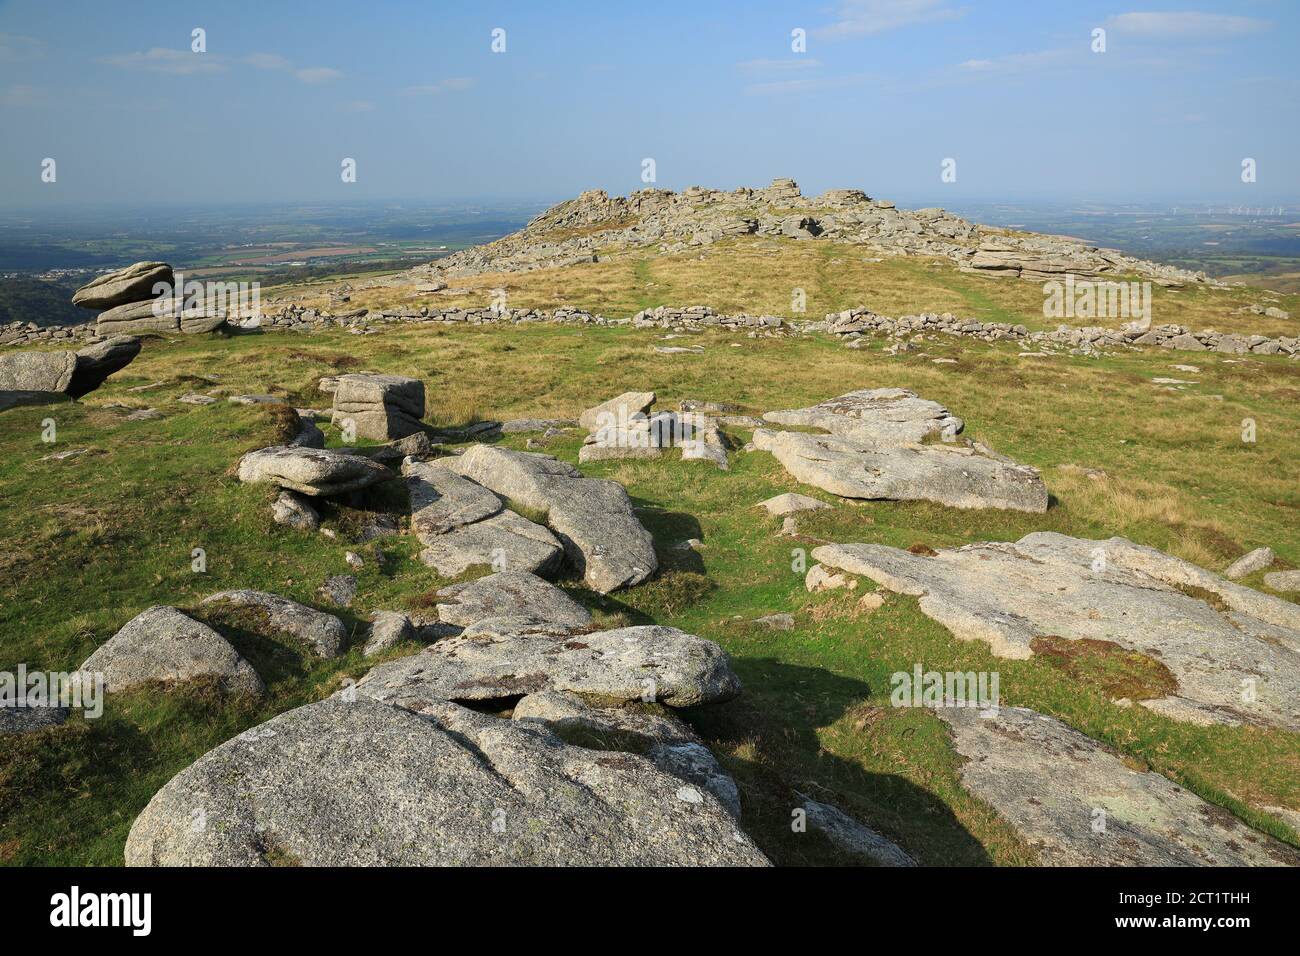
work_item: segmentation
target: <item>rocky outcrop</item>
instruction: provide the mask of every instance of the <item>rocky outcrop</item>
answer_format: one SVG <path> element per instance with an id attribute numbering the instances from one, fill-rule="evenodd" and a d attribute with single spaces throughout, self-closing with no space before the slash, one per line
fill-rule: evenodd
<path id="1" fill-rule="evenodd" d="M 1040 282 L 1056 279 L 1068 274 L 1088 278 L 1138 274 L 1168 286 L 1208 281 L 1204 273 L 1196 273 L 1127 256 L 1115 250 L 1102 249 L 1067 237 L 1008 233 L 982 238 L 976 251 L 960 264 L 966 270 L 996 276 L 1020 278 Z"/>
<path id="2" fill-rule="evenodd" d="M 1051 331 L 1030 331 L 1025 325 L 1000 322 L 983 322 L 946 313 L 925 313 L 894 318 L 878 314 L 866 307 L 829 314 L 817 327 L 839 336 L 851 344 L 864 335 L 881 334 L 900 339 L 930 335 L 944 335 L 968 337 L 987 342 L 1014 342 L 1025 348 L 1054 350 L 1064 348 L 1073 354 L 1096 355 L 1110 349 L 1149 347 L 1241 354 L 1300 356 L 1300 337 L 1274 337 L 1220 333 L 1210 329 L 1194 332 L 1182 325 L 1151 326 L 1144 323 L 1129 323 L 1119 328 L 1061 325 Z"/>
<path id="3" fill-rule="evenodd" d="M 1138 274 L 1166 284 L 1207 282 L 1205 275 L 1135 259 L 1070 238 L 1000 230 L 995 234 L 937 207 L 907 211 L 888 201 L 872 199 L 859 189 L 834 189 L 816 198 L 804 197 L 792 179 L 778 179 L 763 189 L 743 188 L 728 192 L 693 186 L 679 193 L 649 188 L 624 197 L 611 197 L 602 190 L 589 190 L 542 213 L 516 233 L 486 245 L 466 249 L 397 277 L 379 280 L 372 284 L 414 283 L 428 287 L 456 277 L 563 267 L 595 261 L 607 253 L 645 248 L 674 253 L 740 237 L 753 236 L 848 244 L 887 256 L 927 256 L 947 258 L 966 270 L 1037 278 L 1071 270 L 1078 275 Z"/>
<path id="4" fill-rule="evenodd" d="M 658 567 L 652 538 L 638 520 L 624 487 L 613 481 L 586 478 L 576 468 L 550 456 L 509 450 L 487 445 L 475 445 L 460 456 L 439 459 L 438 464 L 481 485 L 510 502 L 544 514 L 546 524 L 562 542 L 567 559 L 582 573 L 588 585 L 603 594 L 645 581 Z"/>
<path id="5" fill-rule="evenodd" d="M 1053 718 L 1023 708 L 1002 708 L 989 717 L 972 708 L 950 708 L 937 711 L 950 727 L 955 748 L 965 759 L 960 771 L 963 787 L 994 808 L 1038 854 L 1040 863 L 1050 866 L 1300 866 L 1300 851 L 1249 828 L 1228 813 L 1156 773 L 1134 769 L 1101 744 Z"/>
<path id="6" fill-rule="evenodd" d="M 56 352 L 19 352 L 0 355 L 0 395 L 7 393 L 25 393 L 33 395 L 48 395 L 52 401 L 66 396 L 76 365 L 76 353 L 68 351 Z"/>
<path id="7" fill-rule="evenodd" d="M 996 454 L 980 444 L 957 439 L 964 423 L 941 406 L 901 388 L 855 391 L 808 408 L 765 413 L 763 419 L 779 424 L 826 429 L 827 435 L 759 428 L 753 434 L 754 447 L 771 452 L 794 478 L 840 496 L 855 499 L 928 500 L 959 508 L 998 508 L 1042 513 L 1048 509 L 1048 494 L 1037 471 Z"/>
<path id="8" fill-rule="evenodd" d="M 506 509 L 500 497 L 484 487 L 436 462 L 408 462 L 403 467 L 411 508 L 411 529 L 422 545 L 420 560 L 446 577 L 455 577 L 475 566 L 548 574 L 558 570 L 564 555 L 563 546 L 550 530 Z"/>
<path id="9" fill-rule="evenodd" d="M 577 423 L 589 431 L 593 431 L 605 424 L 629 421 L 635 418 L 645 418 L 656 401 L 656 394 L 652 391 L 629 391 L 583 411 L 579 416 Z"/>
<path id="10" fill-rule="evenodd" d="M 226 312 L 201 302 L 187 304 L 172 298 L 127 303 L 107 310 L 98 316 L 96 326 L 98 335 L 168 333 L 200 334 L 217 330 L 227 324 Z"/>
<path id="11" fill-rule="evenodd" d="M 729 470 L 726 442 L 716 420 L 700 412 L 651 411 L 656 399 L 655 392 L 627 392 L 581 413 L 579 423 L 590 431 L 579 453 L 579 463 L 608 460 L 660 458 L 667 449 L 679 449 L 682 460 L 708 460 L 721 470 Z"/>
<path id="12" fill-rule="evenodd" d="M 807 408 L 767 412 L 762 416 L 765 421 L 780 425 L 817 428 L 840 437 L 872 445 L 893 445 L 916 444 L 936 435 L 953 439 L 964 429 L 964 422 L 938 403 L 921 398 L 913 392 L 899 388 L 880 388 L 853 391 Z"/>
<path id="13" fill-rule="evenodd" d="M 648 626 L 589 633 L 591 615 L 561 590 L 527 573 L 504 572 L 444 589 L 438 593 L 436 642 L 419 653 L 381 664 L 329 700 L 290 711 L 219 746 L 165 785 L 136 820 L 126 846 L 129 865 L 766 864 L 766 859 L 734 825 L 740 811 L 740 792 L 717 760 L 682 721 L 663 710 L 729 700 L 741 687 L 718 645 L 671 628 Z M 415 636 L 413 624 L 405 614 L 378 612 L 364 653 L 379 653 Z M 192 813 L 177 817 L 179 806 L 203 811 L 197 827 Z M 456 702 L 478 702 L 484 713 L 467 709 Z"/>
<path id="14" fill-rule="evenodd" d="M 72 299 L 73 304 L 89 309 L 109 309 L 129 303 L 139 302 L 157 298 L 160 294 L 154 291 L 155 284 L 171 285 L 174 280 L 171 266 L 161 262 L 138 262 L 122 269 L 101 275 L 76 291 Z"/>
<path id="15" fill-rule="evenodd" d="M 736 826 L 732 816 L 713 795 L 661 770 L 643 756 L 569 745 L 541 725 L 500 720 L 448 703 L 430 702 L 417 713 L 365 698 L 352 703 L 336 698 L 294 709 L 216 748 L 170 781 L 137 818 L 127 839 L 126 864 L 260 866 L 279 864 L 327 866 L 394 865 L 766 865 L 766 858 Z M 202 808 L 205 825 L 193 825 L 195 807 Z"/>
<path id="16" fill-rule="evenodd" d="M 421 419 L 425 412 L 425 389 L 422 381 L 400 376 L 365 373 L 338 376 L 334 392 L 332 420 L 336 427 L 351 421 L 357 436 L 379 441 L 404 438 L 421 430 Z"/>
<path id="17" fill-rule="evenodd" d="M 119 336 L 86 347 L 78 351 L 14 352 L 0 355 L 0 410 L 17 405 L 39 404 L 81 397 L 99 387 L 107 377 L 130 363 L 140 352 L 140 340 L 131 337 Z"/>
<path id="18" fill-rule="evenodd" d="M 256 672 L 218 632 L 171 607 L 156 605 L 137 615 L 91 655 L 81 666 L 80 671 L 103 674 L 105 689 L 119 692 L 153 682 L 168 684 L 206 677 L 217 679 L 226 692 L 260 696 L 265 689 Z"/>
<path id="19" fill-rule="evenodd" d="M 544 626 L 553 634 L 568 634 L 588 628 L 592 620 L 590 613 L 559 588 L 530 573 L 517 571 L 503 571 L 470 581 L 446 587 L 438 591 L 436 606 L 439 619 L 446 623 L 466 628 L 482 621 L 508 619 L 513 622 L 526 621 L 531 625 Z"/>
<path id="20" fill-rule="evenodd" d="M 330 614 L 313 609 L 287 598 L 270 593 L 247 589 L 240 589 L 216 593 L 204 599 L 201 606 L 215 610 L 222 608 L 239 608 L 255 612 L 259 619 L 256 626 L 259 632 L 285 635 L 309 648 L 321 658 L 334 658 L 340 654 L 348 636 L 347 628 L 340 619 Z"/>
<path id="21" fill-rule="evenodd" d="M 1146 656 L 1168 671 L 1177 686 L 1158 697 L 1135 702 L 1172 719 L 1203 723 L 1246 723 L 1300 730 L 1300 606 L 1234 583 L 1189 563 L 1124 539 L 1085 540 L 1050 532 L 1035 532 L 1014 543 L 985 543 L 941 550 L 930 557 L 875 544 L 826 545 L 812 550 L 813 559 L 828 567 L 869 578 L 889 590 L 918 597 L 920 610 L 964 640 L 984 640 L 998 656 L 1023 659 L 1034 655 L 1036 638 L 1100 641 Z"/>
<path id="22" fill-rule="evenodd" d="M 731 700 L 740 690 L 739 683 L 719 645 L 670 627 L 649 625 L 575 635 L 542 633 L 515 619 L 487 619 L 459 636 L 442 640 L 413 656 L 377 666 L 356 684 L 356 694 L 403 705 L 420 700 L 485 701 L 507 699 L 549 690 L 570 692 L 622 701 L 653 700 L 676 708 Z"/>
<path id="23" fill-rule="evenodd" d="M 238 463 L 238 480 L 248 483 L 269 483 L 310 496 L 332 496 L 359 490 L 392 477 L 392 473 L 383 466 L 365 457 L 343 454 L 330 450 L 290 446 L 272 446 L 245 454 Z"/>

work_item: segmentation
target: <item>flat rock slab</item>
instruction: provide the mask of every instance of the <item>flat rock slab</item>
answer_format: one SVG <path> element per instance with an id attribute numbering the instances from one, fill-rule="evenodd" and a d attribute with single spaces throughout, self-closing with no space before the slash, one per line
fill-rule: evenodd
<path id="1" fill-rule="evenodd" d="M 634 417 L 646 415 L 657 399 L 653 391 L 636 392 L 631 390 L 586 410 L 579 415 L 578 423 L 584 428 L 592 432 L 603 425 L 616 425 L 627 422 Z"/>
<path id="2" fill-rule="evenodd" d="M 931 558 L 874 544 L 829 545 L 813 549 L 812 556 L 823 565 L 872 579 L 889 590 L 918 597 L 920 609 L 962 640 L 984 640 L 999 657 L 1030 658 L 1036 636 L 1108 641 L 1161 662 L 1178 682 L 1174 695 L 1137 703 L 1172 719 L 1224 723 L 1248 722 L 1300 731 L 1300 606 L 1249 589 L 1181 560 L 1121 538 L 1089 540 L 1038 531 L 1014 543 L 984 543 L 940 551 Z M 1216 595 L 1224 610 L 1217 608 L 1182 589 L 1198 589 Z"/>
<path id="3" fill-rule="evenodd" d="M 220 592 L 204 599 L 201 604 L 206 607 L 224 605 L 230 607 L 255 609 L 264 615 L 263 628 L 286 635 L 307 646 L 322 658 L 338 657 L 347 638 L 347 628 L 341 620 L 333 615 L 314 609 L 282 596 L 250 589 L 240 589 Z"/>
<path id="4" fill-rule="evenodd" d="M 1300 852 L 1244 825 L 1228 812 L 1207 802 L 1156 773 L 1134 770 L 1104 746 L 1055 719 L 1024 708 L 1003 708 L 994 717 L 983 717 L 973 708 L 950 708 L 937 711 L 951 729 L 956 750 L 967 759 L 960 771 L 964 788 L 993 807 L 1037 851 L 1043 864 L 1053 866 L 1247 866 L 1300 865 Z"/>
<path id="5" fill-rule="evenodd" d="M 589 627 L 592 620 L 590 613 L 559 588 L 531 573 L 515 571 L 503 571 L 470 581 L 449 586 L 438 591 L 437 613 L 441 621 L 463 627 L 491 618 L 526 618 L 537 623 L 554 627 L 557 635 Z"/>
<path id="6" fill-rule="evenodd" d="M 765 413 L 764 420 L 778 424 L 824 429 L 827 435 L 756 428 L 752 438 L 756 448 L 772 452 L 794 478 L 843 497 L 856 499 L 927 500 L 957 508 L 996 508 L 1042 513 L 1048 509 L 1048 495 L 1037 470 L 1016 463 L 977 444 L 956 441 L 965 424 L 944 407 L 901 388 L 884 388 L 854 391 L 808 408 Z M 944 441 L 926 442 L 937 435 Z"/>
<path id="7" fill-rule="evenodd" d="M 454 577 L 477 565 L 543 574 L 557 571 L 564 557 L 563 545 L 548 529 L 504 508 L 504 504 L 497 495 L 477 483 L 435 463 L 409 463 L 403 468 L 411 507 L 411 528 L 422 545 L 421 560 L 444 576 Z"/>
<path id="8" fill-rule="evenodd" d="M 240 481 L 254 483 L 266 482 L 311 496 L 331 496 L 359 490 L 392 477 L 392 473 L 382 465 L 362 456 L 341 454 L 330 450 L 291 446 L 273 446 L 244 454 L 239 463 L 238 476 Z"/>
<path id="9" fill-rule="evenodd" d="M 829 504 L 809 496 L 795 493 L 784 493 L 759 503 L 756 507 L 763 507 L 770 515 L 778 517 L 805 511 L 827 509 L 831 507 Z"/>
<path id="10" fill-rule="evenodd" d="M 558 539 L 547 529 L 511 511 L 505 511 L 479 522 L 461 527 L 428 541 L 420 553 L 420 560 L 445 577 L 456 577 L 475 567 L 504 567 L 547 576 L 558 571 L 563 562 L 564 550 Z"/>
<path id="11" fill-rule="evenodd" d="M 0 391 L 65 392 L 71 383 L 76 366 L 76 353 L 69 351 L 19 351 L 0 354 Z"/>
<path id="12" fill-rule="evenodd" d="M 411 528 L 421 542 L 427 544 L 433 538 L 500 513 L 505 506 L 497 495 L 483 486 L 433 462 L 407 464 L 403 469 L 411 502 Z"/>
<path id="13" fill-rule="evenodd" d="M 357 683 L 355 690 L 360 695 L 410 706 L 421 700 L 475 701 L 509 698 L 550 690 L 589 694 L 621 701 L 650 699 L 676 708 L 725 701 L 739 693 L 740 684 L 721 648 L 715 643 L 666 626 L 639 626 L 572 636 L 520 632 L 516 627 L 502 627 L 497 634 L 480 624 L 458 636 L 439 641 L 415 656 L 377 666 Z"/>
<path id="14" fill-rule="evenodd" d="M 227 312 L 217 309 L 210 309 L 203 305 L 190 305 L 168 298 L 123 304 L 101 313 L 96 319 L 96 330 L 101 335 L 124 334 L 171 333 L 197 334 L 214 331 L 227 323 Z"/>
<path id="15" fill-rule="evenodd" d="M 561 541 L 567 558 L 583 575 L 590 588 L 603 594 L 639 583 L 651 576 L 658 566 L 652 538 L 637 518 L 625 489 L 615 481 L 587 478 L 573 466 L 546 455 L 515 451 L 479 444 L 460 455 L 437 460 L 436 464 L 474 481 L 509 501 L 546 514 L 546 523 Z"/>
<path id="16" fill-rule="evenodd" d="M 152 299 L 159 296 L 153 291 L 156 283 L 172 285 L 174 280 L 172 268 L 168 264 L 160 262 L 138 262 L 124 268 L 97 277 L 89 283 L 77 289 L 72 298 L 72 304 L 90 309 L 110 309 L 120 305 Z"/>
<path id="17" fill-rule="evenodd" d="M 1042 513 L 1048 509 L 1048 493 L 1037 470 L 974 453 L 963 446 L 927 445 L 874 445 L 834 436 L 757 428 L 752 436 L 755 447 L 772 453 L 795 479 L 848 499 L 927 500 L 958 508 L 993 508 Z"/>
<path id="18" fill-rule="evenodd" d="M 431 704 L 422 715 L 367 699 L 350 703 L 336 698 L 294 709 L 219 746 L 171 780 L 136 819 L 126 843 L 127 865 L 261 866 L 287 862 L 311 866 L 476 865 L 533 866 L 564 865 L 767 865 L 767 861 L 717 799 L 636 755 L 571 746 L 543 727 L 496 719 L 450 704 Z M 203 807 L 208 826 L 193 827 L 193 808 Z"/>
<path id="19" fill-rule="evenodd" d="M 913 392 L 899 388 L 880 388 L 853 391 L 807 408 L 768 412 L 762 416 L 765 421 L 783 425 L 821 428 L 831 434 L 869 444 L 915 444 L 932 435 L 944 434 L 955 436 L 963 430 L 965 424 L 940 404 L 921 398 Z"/>
<path id="20" fill-rule="evenodd" d="M 915 860 L 891 840 L 832 805 L 805 798 L 802 806 L 809 826 L 823 834 L 831 843 L 844 852 L 869 859 L 879 866 L 898 867 L 916 867 Z"/>
<path id="21" fill-rule="evenodd" d="M 122 691 L 151 682 L 176 683 L 202 677 L 216 677 L 227 692 L 261 696 L 265 686 L 250 664 L 216 631 L 169 606 L 154 606 L 136 616 L 90 656 L 81 666 L 81 671 L 102 673 L 106 689 Z"/>

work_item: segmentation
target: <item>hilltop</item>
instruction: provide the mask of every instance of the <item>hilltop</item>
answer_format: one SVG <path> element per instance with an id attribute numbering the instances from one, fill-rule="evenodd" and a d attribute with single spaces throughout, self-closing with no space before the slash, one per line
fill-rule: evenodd
<path id="1" fill-rule="evenodd" d="M 872 198 L 859 189 L 832 189 L 815 198 L 804 197 L 793 179 L 779 178 L 766 188 L 741 188 L 728 192 L 693 185 L 680 193 L 652 188 L 615 198 L 600 190 L 589 190 L 544 212 L 519 231 L 494 242 L 465 250 L 416 270 L 418 274 L 452 277 L 557 267 L 596 260 L 603 250 L 649 249 L 668 254 L 745 236 L 776 237 L 850 244 L 887 256 L 934 256 L 947 258 L 964 270 L 1039 280 L 1069 273 L 1081 276 L 1136 274 L 1171 285 L 1208 281 L 1205 275 L 1134 258 L 1069 238 L 980 226 L 938 208 L 903 210 L 890 201 Z"/>
<path id="2" fill-rule="evenodd" d="M 857 194 L 803 200 L 791 182 L 763 191 L 585 195 L 546 212 L 515 235 L 394 276 L 303 283 L 274 291 L 263 324 L 233 325 L 225 315 L 157 312 L 147 290 L 173 266 L 144 261 L 77 291 L 96 318 L 72 331 L 18 332 L 0 355 L 1 385 L 43 404 L 0 411 L 0 494 L 21 504 L 0 537 L 13 587 L 0 604 L 6 667 L 109 672 L 103 718 L 67 713 L 0 740 L 0 862 L 437 862 L 485 859 L 498 845 L 485 811 L 435 839 L 405 839 L 403 829 L 465 808 L 456 786 L 473 781 L 478 809 L 509 801 L 507 820 L 591 836 L 575 842 L 521 833 L 508 859 L 927 864 L 1296 862 L 1300 838 L 1297 572 L 1297 298 L 1227 287 L 1065 240 L 984 228 L 933 209 L 907 213 Z M 1053 328 L 1037 280 L 1065 262 L 1116 278 L 1151 276 L 1156 322 L 1233 332 Z M 897 702 L 892 685 L 914 673 L 997 676 L 999 723 Z M 238 824 L 206 849 L 178 828 L 201 790 Z M 569 781 L 603 775 L 598 799 L 525 800 L 488 770 L 507 754 L 519 791 L 578 793 Z M 983 267 L 1003 244 L 1025 257 L 1035 242 L 1057 250 L 1031 268 Z M 201 669 L 172 655 L 175 634 L 202 639 Z M 344 810 L 329 822 L 299 811 L 322 793 Z M 1089 827 L 1096 801 L 1117 819 L 1112 842 Z M 609 408 L 631 409 L 608 442 L 594 426 Z M 701 436 L 694 445 L 661 446 L 662 425 Z M 641 826 L 672 837 L 641 858 Z M 646 669 L 660 668 L 662 697 L 643 698 Z M 1258 700 L 1241 698 L 1241 682 L 1261 673 Z M 266 802 L 224 782 L 248 775 Z"/>

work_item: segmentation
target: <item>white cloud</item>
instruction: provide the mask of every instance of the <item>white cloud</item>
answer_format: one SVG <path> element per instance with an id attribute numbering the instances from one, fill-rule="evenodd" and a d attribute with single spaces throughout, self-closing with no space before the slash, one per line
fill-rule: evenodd
<path id="1" fill-rule="evenodd" d="M 328 82 L 342 77 L 342 72 L 334 68 L 321 66 L 315 67 L 295 68 L 290 60 L 278 54 L 263 52 L 255 52 L 242 57 L 242 62 L 255 68 L 264 70 L 290 72 L 301 82 L 314 85 Z"/>
<path id="2" fill-rule="evenodd" d="M 29 37 L 17 35 L 0 33 L 0 62 L 23 62 L 37 59 L 44 55 L 45 45 L 42 41 Z"/>
<path id="3" fill-rule="evenodd" d="M 429 84 L 424 84 L 407 87 L 401 92 L 405 95 L 439 95 L 444 93 L 462 91 L 474 86 L 474 79 L 467 77 L 452 77 Z"/>
<path id="4" fill-rule="evenodd" d="M 224 71 L 225 67 L 219 58 L 212 54 L 162 48 L 153 48 L 147 51 L 115 55 L 101 58 L 101 62 L 120 68 L 164 73 L 176 75 L 207 74 Z"/>
<path id="5" fill-rule="evenodd" d="M 276 54 L 261 52 L 256 52 L 243 57 L 243 62 L 256 68 L 268 70 L 287 70 L 290 66 L 290 62 L 284 57 Z"/>
<path id="6" fill-rule="evenodd" d="M 834 24 L 813 31 L 817 35 L 829 38 L 878 34 L 914 24 L 951 20 L 964 15 L 966 9 L 952 6 L 948 0 L 841 0 Z"/>
<path id="7" fill-rule="evenodd" d="M 1192 12 L 1130 12 L 1111 17 L 1107 22 L 1108 27 L 1122 33 L 1159 39 L 1211 39 L 1227 36 L 1236 36 L 1257 32 L 1270 26 L 1268 21 L 1242 16 Z"/>
<path id="8" fill-rule="evenodd" d="M 369 101 L 363 100 L 355 100 L 340 104 L 339 108 L 341 112 L 355 113 L 370 112 L 375 110 L 375 104 Z"/>

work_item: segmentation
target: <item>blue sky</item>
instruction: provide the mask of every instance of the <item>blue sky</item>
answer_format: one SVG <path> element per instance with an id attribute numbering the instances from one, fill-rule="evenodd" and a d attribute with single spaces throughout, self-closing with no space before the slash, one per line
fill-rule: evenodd
<path id="1" fill-rule="evenodd" d="M 0 3 L 0 205 L 152 200 L 175 202 L 366 199 L 562 198 L 596 186 L 621 195 L 642 187 L 642 159 L 655 159 L 658 187 L 763 185 L 775 176 L 794 176 L 807 193 L 853 185 L 876 197 L 957 202 L 976 199 L 1223 200 L 1256 204 L 1300 198 L 1300 72 L 1296 60 L 1300 5 L 1291 0 L 1215 3 L 1115 0 L 1109 3 L 930 0 L 825 0 L 821 2 L 488 3 L 390 2 L 14 2 Z M 357 182 L 342 183 L 339 164 L 345 156 L 357 160 Z M 41 161 L 57 162 L 57 183 L 41 183 Z M 1241 161 L 1257 162 L 1257 183 L 1241 183 Z M 207 53 L 190 52 L 195 27 L 206 30 Z M 956 182 L 939 181 L 943 159 L 956 159 Z M 493 28 L 505 29 L 506 52 L 491 52 Z M 1106 30 L 1106 53 L 1092 53 L 1093 29 Z M 792 52 L 791 32 L 806 30 L 807 52 Z"/>

